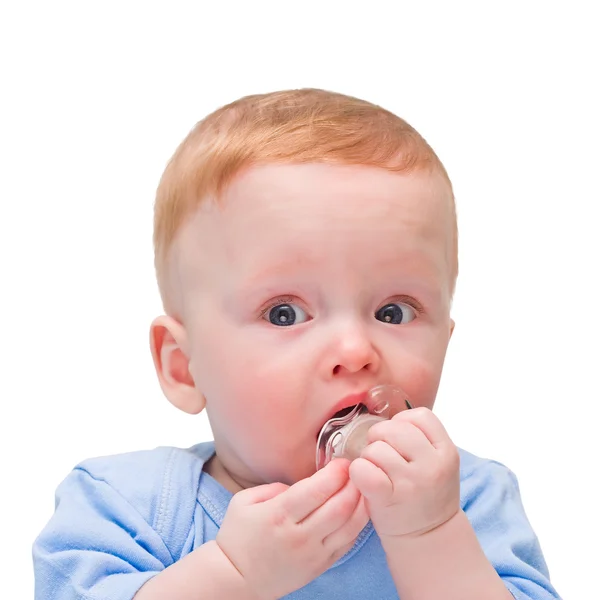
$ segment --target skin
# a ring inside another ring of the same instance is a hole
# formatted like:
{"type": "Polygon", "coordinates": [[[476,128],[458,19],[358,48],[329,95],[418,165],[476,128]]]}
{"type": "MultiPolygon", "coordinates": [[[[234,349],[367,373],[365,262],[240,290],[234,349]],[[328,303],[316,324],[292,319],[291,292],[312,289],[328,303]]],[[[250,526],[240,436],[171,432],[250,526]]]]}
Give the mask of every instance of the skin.
{"type": "MultiPolygon", "coordinates": [[[[180,232],[171,262],[178,267],[178,296],[183,332],[176,330],[171,318],[157,322],[169,330],[169,343],[180,342],[177,370],[186,370],[186,382],[194,382],[195,398],[189,410],[197,413],[204,397],[218,452],[211,468],[233,490],[279,481],[289,485],[313,473],[316,436],[332,406],[348,395],[362,392],[379,383],[393,383],[406,392],[415,406],[433,407],[453,322],[450,317],[450,232],[449,189],[439,177],[421,173],[400,176],[378,168],[315,165],[270,165],[249,170],[233,182],[221,200],[207,202],[180,232]],[[285,300],[300,308],[308,320],[291,327],[278,327],[265,320],[264,312],[275,301],[285,300]],[[408,315],[424,311],[409,322],[399,326],[377,321],[374,312],[391,301],[409,306],[408,315]]],[[[169,399],[178,405],[172,377],[163,386],[169,399]]]]}
{"type": "Polygon", "coordinates": [[[170,258],[174,314],[157,318],[151,328],[152,353],[163,392],[176,407],[193,414],[206,408],[215,439],[216,454],[205,469],[235,495],[216,541],[205,545],[175,567],[178,577],[163,573],[144,586],[137,597],[146,600],[165,590],[170,598],[277,598],[307,584],[347,551],[370,516],[383,545],[401,598],[447,598],[482,597],[481,589],[493,590],[488,598],[506,598],[504,586],[480,550],[476,537],[459,508],[459,462],[457,450],[432,410],[453,325],[451,317],[453,222],[451,191],[441,175],[422,171],[404,175],[366,166],[275,164],[250,168],[232,181],[221,199],[208,199],[178,233],[170,258]],[[361,393],[379,384],[392,384],[405,391],[416,409],[400,413],[370,429],[370,444],[354,462],[337,461],[315,473],[315,450],[318,431],[348,395],[361,393]],[[222,573],[214,593],[174,590],[183,568],[193,576],[200,569],[222,573]],[[454,538],[453,522],[457,540],[466,555],[456,572],[441,556],[441,531],[454,538]],[[428,584],[429,549],[444,578],[428,584]],[[473,589],[462,584],[470,559],[476,576],[473,589]],[[296,322],[286,327],[278,324],[276,306],[296,322]],[[394,322],[384,318],[384,306],[398,313],[394,322]]]}

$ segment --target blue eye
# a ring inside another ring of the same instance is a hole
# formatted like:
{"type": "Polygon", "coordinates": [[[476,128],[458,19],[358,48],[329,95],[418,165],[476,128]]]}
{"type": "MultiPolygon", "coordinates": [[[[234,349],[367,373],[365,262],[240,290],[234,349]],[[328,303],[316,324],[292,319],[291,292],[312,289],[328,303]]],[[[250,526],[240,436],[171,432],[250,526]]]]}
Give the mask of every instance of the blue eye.
{"type": "Polygon", "coordinates": [[[399,303],[389,303],[380,308],[375,314],[375,318],[380,321],[391,324],[404,324],[413,320],[416,316],[414,309],[407,304],[399,303]]]}
{"type": "Polygon", "coordinates": [[[265,318],[274,325],[285,327],[304,322],[307,320],[307,316],[303,309],[294,304],[288,303],[283,303],[273,307],[265,314],[265,318]]]}

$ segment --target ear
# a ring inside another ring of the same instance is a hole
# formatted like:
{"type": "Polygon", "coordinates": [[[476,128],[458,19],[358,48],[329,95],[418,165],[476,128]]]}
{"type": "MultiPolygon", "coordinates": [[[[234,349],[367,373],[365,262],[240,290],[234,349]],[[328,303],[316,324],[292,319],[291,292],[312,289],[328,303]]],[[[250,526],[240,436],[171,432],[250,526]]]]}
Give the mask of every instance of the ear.
{"type": "Polygon", "coordinates": [[[190,414],[197,414],[205,408],[205,399],[196,387],[190,371],[189,345],[185,328],[177,321],[169,316],[160,316],[153,321],[150,328],[150,345],[152,356],[161,388],[169,401],[180,410],[190,414]]]}
{"type": "Polygon", "coordinates": [[[455,328],[455,321],[452,319],[450,319],[450,340],[452,336],[455,328]]]}

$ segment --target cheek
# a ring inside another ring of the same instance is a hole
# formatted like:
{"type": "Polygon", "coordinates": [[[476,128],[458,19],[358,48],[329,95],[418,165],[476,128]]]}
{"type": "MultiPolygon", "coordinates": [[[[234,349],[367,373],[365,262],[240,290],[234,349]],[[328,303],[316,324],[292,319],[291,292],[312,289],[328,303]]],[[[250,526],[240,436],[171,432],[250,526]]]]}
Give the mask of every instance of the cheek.
{"type": "Polygon", "coordinates": [[[262,432],[263,427],[268,433],[284,427],[285,423],[301,413],[301,398],[306,396],[304,371],[308,368],[294,354],[294,348],[289,344],[278,344],[267,337],[254,335],[252,330],[233,327],[226,323],[220,324],[215,327],[205,326],[193,334],[200,342],[192,347],[202,349],[195,358],[193,372],[196,385],[205,396],[208,404],[208,413],[212,421],[233,423],[236,429],[244,430],[250,428],[262,432]]]}
{"type": "Polygon", "coordinates": [[[416,407],[422,405],[432,410],[439,385],[441,373],[441,369],[437,369],[432,363],[415,362],[406,372],[404,376],[400,378],[400,385],[408,395],[412,404],[416,407]]]}
{"type": "Polygon", "coordinates": [[[408,354],[401,358],[398,368],[394,364],[393,371],[395,380],[408,395],[412,403],[416,406],[425,406],[432,410],[439,386],[448,341],[440,337],[431,337],[428,343],[418,345],[408,354]]]}

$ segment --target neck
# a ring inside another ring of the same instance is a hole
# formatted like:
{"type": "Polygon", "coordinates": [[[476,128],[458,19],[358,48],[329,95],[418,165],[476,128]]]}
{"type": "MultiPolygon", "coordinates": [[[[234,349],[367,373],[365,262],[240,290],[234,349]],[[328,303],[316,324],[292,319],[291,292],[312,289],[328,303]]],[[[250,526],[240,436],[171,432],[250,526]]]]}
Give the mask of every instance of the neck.
{"type": "Polygon", "coordinates": [[[221,462],[216,453],[204,466],[204,471],[212,477],[226,489],[231,493],[235,494],[251,486],[247,485],[244,485],[227,470],[221,462]]]}

